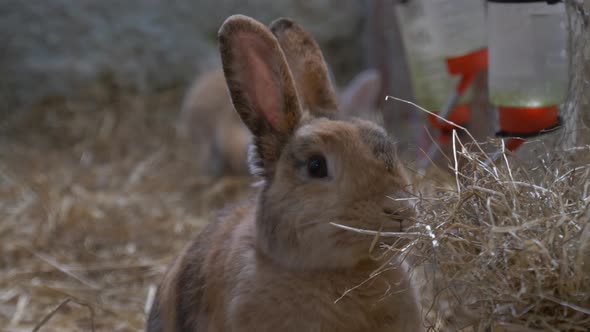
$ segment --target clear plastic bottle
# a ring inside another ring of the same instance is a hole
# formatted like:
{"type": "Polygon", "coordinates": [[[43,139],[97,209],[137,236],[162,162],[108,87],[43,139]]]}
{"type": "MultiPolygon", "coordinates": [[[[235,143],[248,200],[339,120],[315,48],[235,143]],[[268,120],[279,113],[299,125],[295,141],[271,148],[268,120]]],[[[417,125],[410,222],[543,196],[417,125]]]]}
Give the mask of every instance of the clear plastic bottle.
{"type": "Polygon", "coordinates": [[[437,112],[442,108],[459,78],[450,77],[447,71],[444,56],[437,51],[437,46],[433,32],[432,23],[425,14],[425,0],[410,0],[405,3],[396,5],[395,9],[408,62],[412,85],[417,103],[430,111],[437,112]]]}
{"type": "Polygon", "coordinates": [[[431,25],[437,53],[446,58],[461,56],[479,49],[486,47],[486,26],[485,22],[486,18],[485,8],[483,0],[420,0],[424,2],[425,16],[431,25]]]}
{"type": "Polygon", "coordinates": [[[412,82],[417,101],[430,110],[435,111],[450,111],[450,106],[457,102],[462,103],[469,99],[467,88],[476,71],[483,69],[478,63],[487,62],[487,53],[478,51],[486,48],[485,23],[485,9],[483,0],[410,0],[396,7],[396,12],[408,58],[412,82]],[[465,66],[461,66],[461,61],[455,61],[459,68],[449,68],[448,60],[465,57],[466,62],[465,66]],[[467,85],[459,83],[466,79],[469,75],[467,85]],[[479,65],[473,66],[474,60],[479,65]],[[480,59],[484,56],[485,60],[480,59]]]}
{"type": "Polygon", "coordinates": [[[563,3],[549,4],[546,0],[534,1],[512,1],[488,0],[489,81],[490,101],[496,106],[536,108],[557,105],[563,102],[566,97],[568,84],[568,63],[566,50],[567,38],[565,5],[563,3]]]}

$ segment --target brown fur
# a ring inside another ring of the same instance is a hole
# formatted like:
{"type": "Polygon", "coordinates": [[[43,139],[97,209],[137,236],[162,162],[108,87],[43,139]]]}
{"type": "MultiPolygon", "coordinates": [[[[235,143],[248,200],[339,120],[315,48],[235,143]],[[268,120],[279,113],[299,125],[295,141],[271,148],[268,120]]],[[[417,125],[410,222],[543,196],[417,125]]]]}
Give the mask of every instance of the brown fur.
{"type": "MultiPolygon", "coordinates": [[[[236,110],[254,135],[255,157],[265,181],[256,201],[247,203],[212,221],[173,264],[160,287],[157,300],[148,322],[148,331],[421,331],[420,307],[405,264],[391,252],[386,257],[394,259],[379,275],[370,274],[386,262],[376,258],[382,254],[379,248],[371,249],[372,237],[335,228],[331,222],[364,229],[402,232],[412,223],[413,207],[404,198],[410,195],[408,179],[395,151],[395,146],[382,128],[368,121],[358,120],[347,121],[324,118],[309,110],[320,106],[299,101],[292,74],[276,38],[262,24],[238,14],[227,19],[220,31],[220,47],[226,78],[236,110]],[[308,158],[318,155],[326,157],[328,173],[324,178],[312,178],[307,171],[308,158]]],[[[289,20],[288,33],[301,33],[302,29],[289,20]]],[[[326,80],[319,91],[333,91],[326,80]]],[[[324,101],[330,98],[323,96],[313,101],[324,101]]],[[[307,47],[317,48],[316,43],[307,43],[307,47]]],[[[317,54],[318,50],[301,54],[317,54]]]]}

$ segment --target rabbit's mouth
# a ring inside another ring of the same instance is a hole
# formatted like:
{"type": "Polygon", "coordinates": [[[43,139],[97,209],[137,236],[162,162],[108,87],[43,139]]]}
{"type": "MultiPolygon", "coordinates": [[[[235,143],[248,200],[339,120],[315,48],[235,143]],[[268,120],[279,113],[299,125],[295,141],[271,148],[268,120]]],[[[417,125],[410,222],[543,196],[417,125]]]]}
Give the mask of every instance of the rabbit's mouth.
{"type": "Polygon", "coordinates": [[[383,228],[389,231],[393,231],[402,232],[406,231],[416,222],[406,214],[400,213],[384,207],[383,211],[383,215],[387,220],[383,222],[383,228]]]}
{"type": "Polygon", "coordinates": [[[401,236],[409,230],[415,223],[410,220],[404,219],[402,220],[388,220],[382,223],[380,229],[375,231],[389,235],[386,237],[393,237],[397,232],[401,236]]]}

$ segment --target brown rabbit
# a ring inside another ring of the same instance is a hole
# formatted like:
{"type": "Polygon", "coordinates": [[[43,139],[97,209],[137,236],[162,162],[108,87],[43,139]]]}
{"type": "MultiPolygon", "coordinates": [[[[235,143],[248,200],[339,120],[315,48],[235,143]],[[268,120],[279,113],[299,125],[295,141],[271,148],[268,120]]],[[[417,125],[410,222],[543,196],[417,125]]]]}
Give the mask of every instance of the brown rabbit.
{"type": "Polygon", "coordinates": [[[404,261],[389,250],[390,263],[378,258],[384,249],[372,248],[373,237],[337,228],[332,222],[362,229],[403,232],[410,224],[415,211],[407,200],[409,185],[405,171],[397,156],[394,143],[379,125],[363,120],[340,120],[335,95],[329,81],[322,54],[312,37],[291,20],[282,18],[272,23],[270,29],[248,17],[237,15],[227,19],[218,33],[224,72],[235,109],[253,135],[253,147],[249,161],[264,182],[256,200],[249,201],[211,222],[181,254],[166,273],[148,319],[146,331],[423,331],[418,300],[404,261]],[[384,267],[380,274],[370,275],[380,267],[384,267]]]}
{"type": "MultiPolygon", "coordinates": [[[[216,69],[198,77],[189,89],[183,102],[177,125],[177,132],[182,139],[187,139],[196,149],[196,159],[199,170],[213,176],[226,174],[241,175],[248,174],[246,158],[251,135],[236,113],[231,102],[222,69],[216,69]]],[[[380,89],[381,81],[379,73],[371,68],[361,72],[345,87],[340,97],[340,110],[342,114],[351,117],[357,117],[382,123],[381,113],[375,106],[380,89]]]]}
{"type": "Polygon", "coordinates": [[[183,102],[177,128],[177,132],[180,138],[187,140],[192,146],[196,147],[195,156],[199,171],[215,176],[226,174],[245,175],[248,170],[246,160],[247,150],[250,140],[250,134],[237,115],[231,102],[223,72],[219,69],[206,73],[198,78],[190,87],[183,102]]]}

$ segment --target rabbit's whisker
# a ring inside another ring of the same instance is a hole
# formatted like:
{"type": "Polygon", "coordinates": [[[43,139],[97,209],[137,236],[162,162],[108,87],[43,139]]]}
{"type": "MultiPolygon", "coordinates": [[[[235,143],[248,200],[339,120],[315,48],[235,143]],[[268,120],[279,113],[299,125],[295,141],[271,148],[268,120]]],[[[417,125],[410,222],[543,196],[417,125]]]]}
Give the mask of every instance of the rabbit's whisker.
{"type": "Polygon", "coordinates": [[[296,225],[296,229],[300,230],[306,228],[312,227],[323,224],[325,223],[321,221],[308,221],[310,222],[300,223],[296,225]]]}
{"type": "Polygon", "coordinates": [[[395,198],[391,196],[387,196],[388,199],[395,201],[418,201],[424,198],[421,197],[411,197],[395,198]]]}
{"type": "Polygon", "coordinates": [[[384,216],[390,219],[390,221],[395,221],[402,222],[407,219],[403,216],[399,214],[395,213],[391,213],[385,212],[381,215],[384,216]]]}
{"type": "Polygon", "coordinates": [[[349,231],[355,232],[361,234],[370,235],[374,236],[377,235],[381,237],[402,237],[413,238],[426,236],[427,235],[417,232],[386,232],[370,230],[361,229],[348,226],[339,224],[330,221],[330,224],[338,228],[349,231]]]}

